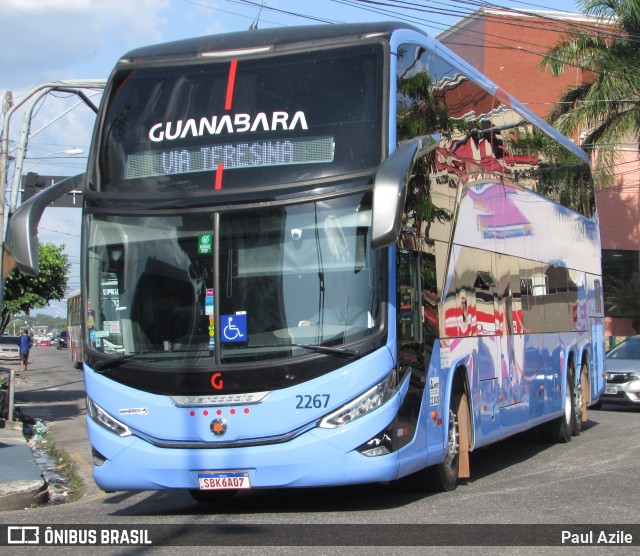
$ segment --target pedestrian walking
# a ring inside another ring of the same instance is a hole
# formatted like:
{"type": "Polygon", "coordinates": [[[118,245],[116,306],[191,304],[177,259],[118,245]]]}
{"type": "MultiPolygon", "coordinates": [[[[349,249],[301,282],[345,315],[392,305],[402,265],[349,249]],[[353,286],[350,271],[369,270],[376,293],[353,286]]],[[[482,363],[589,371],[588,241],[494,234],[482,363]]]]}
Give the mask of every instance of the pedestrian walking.
{"type": "Polygon", "coordinates": [[[24,329],[21,335],[18,340],[19,347],[20,363],[21,364],[20,373],[23,378],[25,382],[28,382],[27,377],[28,363],[30,350],[33,344],[32,340],[28,333],[28,329],[24,329]]]}

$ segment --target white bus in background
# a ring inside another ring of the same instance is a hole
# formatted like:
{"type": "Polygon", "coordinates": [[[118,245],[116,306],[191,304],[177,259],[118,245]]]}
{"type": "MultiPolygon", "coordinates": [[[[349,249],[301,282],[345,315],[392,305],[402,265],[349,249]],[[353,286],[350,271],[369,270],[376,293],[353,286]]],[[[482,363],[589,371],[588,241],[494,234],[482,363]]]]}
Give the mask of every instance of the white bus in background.
{"type": "Polygon", "coordinates": [[[83,360],[82,316],[82,308],[81,290],[73,291],[68,297],[67,312],[67,324],[68,346],[69,354],[74,364],[75,368],[81,368],[83,360]]]}

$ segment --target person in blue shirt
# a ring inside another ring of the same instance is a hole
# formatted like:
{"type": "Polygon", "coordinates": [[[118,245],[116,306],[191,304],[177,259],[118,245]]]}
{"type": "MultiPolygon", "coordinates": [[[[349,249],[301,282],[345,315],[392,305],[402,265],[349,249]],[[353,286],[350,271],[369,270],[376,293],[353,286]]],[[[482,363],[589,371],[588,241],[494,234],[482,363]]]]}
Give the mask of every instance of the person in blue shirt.
{"type": "Polygon", "coordinates": [[[20,371],[23,376],[25,381],[27,381],[26,374],[27,374],[29,354],[33,343],[32,340],[28,334],[28,330],[24,329],[21,335],[18,340],[20,359],[21,367],[20,371]]]}

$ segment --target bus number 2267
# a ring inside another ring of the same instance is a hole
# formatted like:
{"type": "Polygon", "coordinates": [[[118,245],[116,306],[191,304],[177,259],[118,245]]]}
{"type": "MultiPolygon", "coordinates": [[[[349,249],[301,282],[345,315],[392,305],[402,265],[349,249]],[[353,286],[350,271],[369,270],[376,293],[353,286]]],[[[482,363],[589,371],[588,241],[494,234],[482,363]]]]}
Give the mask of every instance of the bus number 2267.
{"type": "Polygon", "coordinates": [[[310,395],[296,395],[297,402],[296,409],[312,409],[327,408],[330,397],[330,394],[317,394],[312,396],[310,395]]]}

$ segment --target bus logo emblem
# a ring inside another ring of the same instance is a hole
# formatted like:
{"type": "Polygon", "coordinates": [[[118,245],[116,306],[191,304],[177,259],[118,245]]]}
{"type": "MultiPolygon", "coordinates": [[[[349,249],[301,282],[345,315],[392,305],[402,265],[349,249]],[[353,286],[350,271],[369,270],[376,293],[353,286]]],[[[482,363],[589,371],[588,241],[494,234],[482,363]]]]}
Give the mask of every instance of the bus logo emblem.
{"type": "Polygon", "coordinates": [[[217,372],[212,375],[211,380],[211,384],[214,389],[219,390],[223,389],[224,383],[221,372],[217,372]]]}
{"type": "Polygon", "coordinates": [[[224,419],[214,419],[210,425],[210,429],[213,435],[218,436],[222,436],[226,433],[227,429],[227,421],[224,419]]]}

